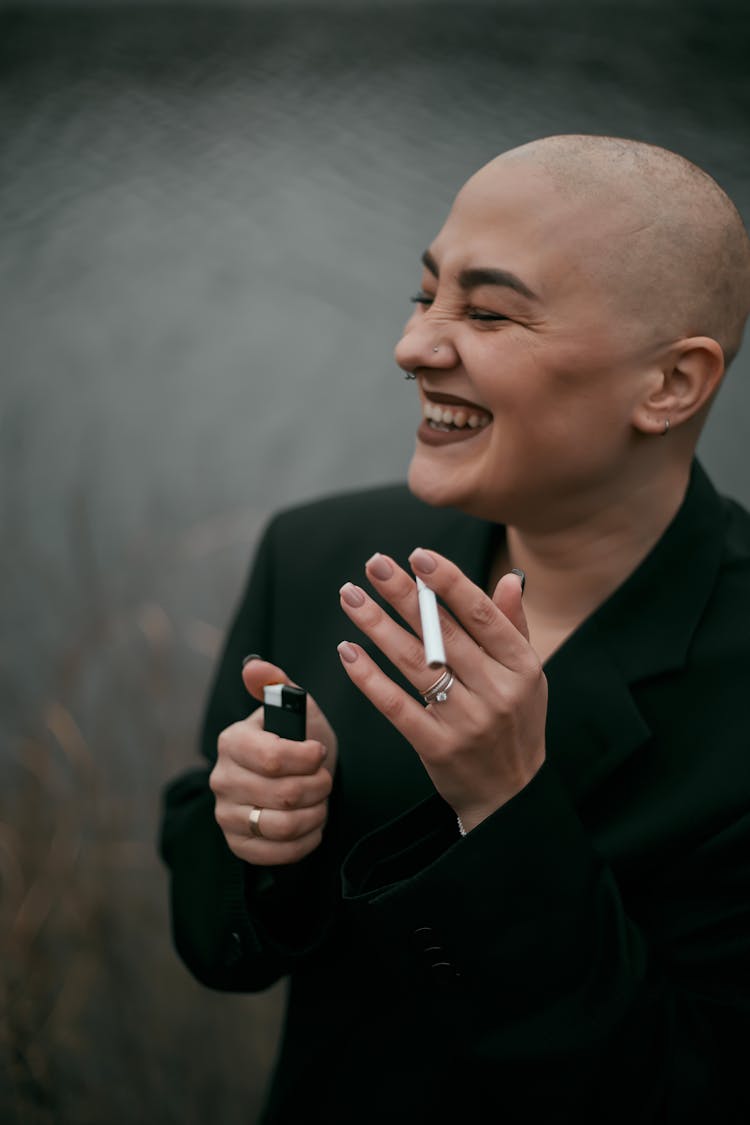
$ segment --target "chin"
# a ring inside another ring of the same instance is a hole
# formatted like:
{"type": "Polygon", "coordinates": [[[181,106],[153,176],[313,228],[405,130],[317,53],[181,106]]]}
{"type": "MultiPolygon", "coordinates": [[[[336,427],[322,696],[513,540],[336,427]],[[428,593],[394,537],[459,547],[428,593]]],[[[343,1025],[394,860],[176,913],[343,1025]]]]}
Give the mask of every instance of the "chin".
{"type": "Polygon", "coordinates": [[[407,484],[413,495],[428,505],[436,507],[454,507],[464,509],[462,501],[467,499],[456,485],[455,477],[452,477],[443,470],[427,463],[416,453],[413,458],[408,471],[407,484]]]}
{"type": "Polygon", "coordinates": [[[491,522],[505,523],[513,505],[507,503],[507,498],[495,495],[489,496],[466,481],[460,486],[458,474],[433,463],[416,451],[410,464],[407,479],[408,488],[416,498],[433,507],[450,507],[461,511],[468,515],[491,522]]]}

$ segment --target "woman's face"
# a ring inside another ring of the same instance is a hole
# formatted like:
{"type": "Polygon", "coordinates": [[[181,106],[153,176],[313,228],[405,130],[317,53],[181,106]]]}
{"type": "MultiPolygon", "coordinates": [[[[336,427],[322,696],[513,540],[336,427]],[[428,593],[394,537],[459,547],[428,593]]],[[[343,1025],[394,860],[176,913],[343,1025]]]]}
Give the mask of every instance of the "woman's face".
{"type": "Polygon", "coordinates": [[[617,492],[637,435],[632,415],[654,373],[651,332],[628,316],[607,273],[616,278],[617,239],[624,224],[614,205],[605,209],[558,194],[539,167],[527,160],[502,159],[480,171],[459,194],[445,224],[427,252],[418,301],[394,353],[401,368],[417,374],[421,405],[434,418],[422,420],[409,473],[410,490],[430,504],[455,506],[478,516],[520,526],[581,517],[591,505],[600,505],[617,492]],[[447,420],[440,420],[440,411],[451,410],[447,420]]]}

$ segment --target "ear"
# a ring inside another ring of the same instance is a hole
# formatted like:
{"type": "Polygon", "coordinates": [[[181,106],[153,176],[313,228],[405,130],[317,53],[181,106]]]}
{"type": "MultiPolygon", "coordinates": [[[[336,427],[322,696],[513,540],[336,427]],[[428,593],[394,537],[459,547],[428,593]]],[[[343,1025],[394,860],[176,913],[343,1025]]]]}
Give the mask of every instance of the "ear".
{"type": "Polygon", "coordinates": [[[720,344],[710,337],[692,337],[681,340],[672,346],[656,367],[648,396],[638,403],[633,418],[633,425],[644,434],[661,434],[687,421],[706,407],[720,384],[725,368],[724,354],[720,344]]]}

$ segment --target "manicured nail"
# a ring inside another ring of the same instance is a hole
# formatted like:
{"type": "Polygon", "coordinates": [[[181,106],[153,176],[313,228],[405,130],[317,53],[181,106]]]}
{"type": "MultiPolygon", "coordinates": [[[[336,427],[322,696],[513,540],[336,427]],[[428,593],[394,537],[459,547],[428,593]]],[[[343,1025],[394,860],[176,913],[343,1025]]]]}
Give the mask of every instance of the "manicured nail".
{"type": "Polygon", "coordinates": [[[344,641],[337,646],[337,650],[342,660],[347,663],[352,663],[356,661],[358,656],[356,649],[348,642],[344,641]]]}
{"type": "Polygon", "coordinates": [[[365,604],[365,596],[363,591],[357,586],[349,582],[342,586],[339,592],[342,598],[346,604],[354,608],[359,608],[365,604]]]}
{"type": "Polygon", "coordinates": [[[437,562],[431,554],[421,548],[416,548],[408,558],[414,570],[421,574],[429,574],[434,572],[437,567],[437,562]]]}
{"type": "Polygon", "coordinates": [[[263,658],[258,654],[252,653],[245,656],[242,661],[242,669],[249,663],[254,660],[260,660],[263,658]]]}
{"type": "Polygon", "coordinates": [[[379,553],[375,553],[365,564],[373,576],[378,579],[384,581],[393,576],[393,568],[390,562],[383,556],[379,553]]]}
{"type": "Polygon", "coordinates": [[[521,591],[523,595],[523,593],[525,588],[526,580],[525,572],[519,568],[514,568],[509,572],[519,577],[521,586],[521,591]]]}

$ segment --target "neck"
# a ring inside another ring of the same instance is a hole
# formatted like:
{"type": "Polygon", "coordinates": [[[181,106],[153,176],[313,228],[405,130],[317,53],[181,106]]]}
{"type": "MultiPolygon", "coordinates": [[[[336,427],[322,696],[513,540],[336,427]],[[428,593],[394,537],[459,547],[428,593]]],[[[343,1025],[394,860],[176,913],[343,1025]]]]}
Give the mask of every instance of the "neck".
{"type": "Polygon", "coordinates": [[[681,470],[642,482],[603,504],[593,505],[589,513],[546,532],[535,526],[532,531],[515,525],[507,527],[505,544],[496,561],[494,580],[511,567],[520,567],[527,575],[527,585],[524,603],[531,630],[562,640],[609,596],[642,561],[661,536],[681,505],[689,479],[689,466],[681,470]]]}

